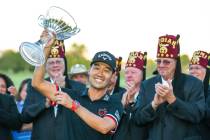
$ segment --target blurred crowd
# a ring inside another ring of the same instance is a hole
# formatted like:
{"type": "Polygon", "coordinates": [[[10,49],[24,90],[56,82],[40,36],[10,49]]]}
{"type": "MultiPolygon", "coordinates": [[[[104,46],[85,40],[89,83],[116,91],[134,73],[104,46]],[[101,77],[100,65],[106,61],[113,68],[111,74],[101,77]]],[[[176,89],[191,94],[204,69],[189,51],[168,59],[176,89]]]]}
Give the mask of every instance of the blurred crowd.
{"type": "MultiPolygon", "coordinates": [[[[68,70],[65,53],[64,45],[64,41],[53,38],[47,43],[44,49],[47,59],[44,65],[36,67],[32,78],[23,79],[18,89],[14,84],[10,76],[0,72],[0,140],[82,140],[86,139],[99,140],[181,140],[210,140],[210,91],[209,82],[210,54],[202,50],[195,50],[189,64],[189,74],[182,73],[180,53],[179,35],[164,35],[159,37],[156,58],[156,70],[151,78],[146,78],[147,53],[140,50],[130,52],[126,62],[124,74],[124,87],[120,87],[120,76],[122,57],[114,55],[107,51],[101,51],[96,53],[91,61],[89,70],[84,64],[75,64],[68,70]],[[50,51],[57,48],[57,53],[50,51]],[[46,71],[48,77],[44,79],[46,71]]],[[[43,37],[49,33],[42,32],[43,37]]]]}

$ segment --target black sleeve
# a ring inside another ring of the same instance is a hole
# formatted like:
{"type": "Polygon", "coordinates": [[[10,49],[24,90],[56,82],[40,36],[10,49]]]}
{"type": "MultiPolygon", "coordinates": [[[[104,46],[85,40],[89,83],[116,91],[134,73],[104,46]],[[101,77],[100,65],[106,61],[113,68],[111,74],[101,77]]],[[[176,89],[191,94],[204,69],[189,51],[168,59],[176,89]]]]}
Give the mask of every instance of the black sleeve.
{"type": "Polygon", "coordinates": [[[203,86],[202,82],[199,81],[194,83],[191,89],[187,89],[190,90],[188,99],[185,101],[177,97],[176,96],[176,101],[173,103],[168,105],[168,110],[175,116],[180,119],[181,119],[192,122],[193,123],[197,123],[201,121],[201,119],[203,119],[205,111],[205,99],[204,95],[203,86]]]}
{"type": "Polygon", "coordinates": [[[39,96],[40,93],[34,89],[31,85],[31,83],[29,83],[27,89],[27,96],[25,101],[24,104],[23,110],[21,116],[21,120],[25,123],[29,123],[33,122],[34,118],[36,118],[41,112],[45,110],[45,98],[41,98],[41,96],[40,94],[40,98],[37,98],[37,96],[39,96]]]}
{"type": "MultiPolygon", "coordinates": [[[[152,95],[146,95],[151,93],[145,93],[145,88],[143,84],[142,83],[141,89],[139,95],[137,99],[136,105],[137,107],[136,111],[135,111],[132,119],[139,125],[144,125],[153,121],[157,116],[158,109],[156,112],[152,107],[151,102],[151,101],[146,98],[146,96],[154,96],[152,95]]],[[[150,98],[153,99],[153,97],[150,98]]]]}
{"type": "Polygon", "coordinates": [[[207,126],[210,127],[210,89],[209,87],[208,94],[206,100],[206,112],[205,121],[207,126]]]}
{"type": "Polygon", "coordinates": [[[20,118],[20,115],[18,111],[17,107],[13,98],[14,97],[8,96],[4,96],[5,98],[4,100],[8,103],[4,103],[8,105],[6,108],[7,108],[7,109],[0,107],[0,123],[5,126],[11,129],[16,130],[20,129],[22,125],[20,118]]]}
{"type": "MultiPolygon", "coordinates": [[[[122,104],[120,100],[117,99],[119,98],[112,97],[110,101],[110,103],[111,103],[108,111],[105,116],[110,118],[114,120],[117,125],[118,126],[123,113],[123,108],[122,104]]],[[[114,133],[116,129],[111,132],[114,133]]]]}

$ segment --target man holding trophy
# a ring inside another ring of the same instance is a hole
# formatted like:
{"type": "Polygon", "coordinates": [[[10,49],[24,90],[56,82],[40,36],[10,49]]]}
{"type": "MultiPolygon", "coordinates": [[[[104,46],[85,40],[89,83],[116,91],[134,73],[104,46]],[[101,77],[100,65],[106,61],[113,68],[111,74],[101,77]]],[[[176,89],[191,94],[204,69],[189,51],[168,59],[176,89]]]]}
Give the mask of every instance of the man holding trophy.
{"type": "MultiPolygon", "coordinates": [[[[34,43],[27,42],[23,42],[20,46],[20,53],[24,60],[30,64],[36,66],[43,65],[46,61],[46,67],[45,68],[49,76],[46,80],[56,85],[56,89],[58,92],[61,88],[65,88],[77,90],[81,90],[85,88],[85,86],[77,82],[68,79],[67,72],[67,64],[65,56],[65,47],[63,41],[78,33],[79,29],[74,19],[68,12],[63,9],[56,6],[51,6],[47,12],[46,16],[40,16],[38,20],[39,24],[46,30],[42,33],[48,36],[41,36],[40,40],[34,43]],[[43,46],[49,42],[50,38],[53,38],[54,43],[50,50],[50,53],[46,58],[43,52],[43,46]]],[[[67,115],[68,110],[55,102],[48,99],[42,95],[35,89],[31,86],[30,82],[27,89],[28,95],[25,102],[22,114],[22,122],[28,123],[33,122],[32,140],[44,140],[48,139],[55,140],[66,140],[70,139],[68,129],[66,124],[68,124],[67,115]],[[58,134],[57,131],[61,131],[58,134]]]]}
{"type": "MultiPolygon", "coordinates": [[[[56,105],[55,102],[50,102],[46,97],[42,95],[35,89],[31,86],[31,81],[28,85],[27,90],[28,95],[27,95],[22,114],[22,121],[26,123],[30,123],[31,122],[33,123],[33,127],[31,139],[34,140],[38,140],[36,139],[43,140],[49,139],[52,140],[64,140],[68,139],[68,134],[66,125],[63,125],[67,122],[66,119],[66,109],[60,105],[56,105]],[[56,131],[60,131],[59,133],[55,133],[56,131]],[[47,129],[42,129],[45,128],[47,129]]],[[[55,83],[60,87],[76,90],[80,90],[85,89],[85,85],[82,84],[78,82],[68,79],[68,77],[65,71],[67,71],[66,69],[66,65],[64,51],[64,44],[62,40],[56,40],[54,44],[51,48],[50,54],[47,58],[46,62],[46,66],[45,68],[47,73],[49,77],[45,79],[51,83],[55,83]]]]}
{"type": "MultiPolygon", "coordinates": [[[[76,34],[80,31],[77,27],[77,25],[73,18],[68,12],[61,8],[52,5],[47,12],[46,16],[40,16],[38,22],[45,29],[42,33],[39,41],[33,43],[27,42],[23,42],[20,47],[20,53],[24,60],[36,67],[34,73],[31,86],[41,94],[33,94],[37,97],[32,97],[30,101],[35,101],[40,107],[34,108],[35,104],[25,109],[25,113],[24,117],[25,121],[29,121],[33,118],[35,119],[33,129],[36,129],[37,131],[33,138],[33,132],[31,138],[35,140],[40,139],[52,139],[79,140],[86,139],[99,140],[97,139],[106,140],[111,139],[111,135],[116,129],[120,120],[122,112],[122,105],[120,101],[114,97],[110,97],[107,91],[110,82],[114,75],[115,75],[116,63],[115,57],[110,53],[106,51],[98,52],[94,57],[91,64],[91,68],[89,72],[89,77],[90,87],[82,91],[73,90],[63,84],[61,79],[63,75],[56,68],[55,71],[58,78],[50,78],[50,80],[45,80],[44,78],[45,70],[50,67],[47,67],[49,60],[45,61],[46,58],[57,56],[62,56],[63,54],[55,48],[57,47],[58,40],[65,40],[76,34]],[[39,105],[38,101],[43,101],[39,105]],[[47,97],[47,100],[43,97],[47,97]],[[52,122],[52,118],[54,118],[52,122]]],[[[60,61],[51,62],[55,64],[57,63],[62,64],[62,62],[60,61]]],[[[73,88],[82,89],[75,85],[73,88]]],[[[61,66],[59,70],[63,72],[61,66]]],[[[48,73],[50,75],[49,70],[48,73]]]]}
{"type": "MultiPolygon", "coordinates": [[[[121,117],[122,113],[122,107],[121,102],[113,97],[111,97],[107,94],[107,90],[109,83],[111,79],[114,74],[116,66],[116,61],[114,56],[110,53],[106,51],[96,53],[92,61],[91,66],[89,73],[89,77],[90,87],[82,92],[81,94],[75,94],[75,91],[65,88],[63,88],[59,91],[56,90],[56,85],[44,80],[45,64],[37,67],[35,69],[32,81],[32,86],[38,90],[41,94],[60,105],[66,107],[66,124],[65,121],[63,125],[67,124],[69,139],[75,140],[88,139],[99,140],[97,139],[107,140],[111,139],[110,133],[113,133],[117,127],[121,117]]],[[[44,52],[46,59],[49,55],[51,50],[51,46],[55,43],[55,37],[52,37],[48,42],[44,48],[44,52]]],[[[41,38],[44,39],[49,36],[49,32],[46,30],[42,33],[41,38]]]]}

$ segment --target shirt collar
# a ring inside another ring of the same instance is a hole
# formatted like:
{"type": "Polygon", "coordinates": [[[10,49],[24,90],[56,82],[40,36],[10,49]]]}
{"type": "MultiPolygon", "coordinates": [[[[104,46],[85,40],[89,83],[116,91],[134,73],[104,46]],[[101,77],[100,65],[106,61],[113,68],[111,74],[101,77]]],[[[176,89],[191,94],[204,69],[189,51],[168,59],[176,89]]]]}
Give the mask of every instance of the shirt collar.
{"type": "Polygon", "coordinates": [[[134,97],[134,101],[136,101],[139,94],[139,91],[135,93],[134,97]]]}
{"type": "Polygon", "coordinates": [[[54,84],[54,80],[50,77],[50,82],[54,84]]]}
{"type": "MultiPolygon", "coordinates": [[[[110,96],[108,92],[99,100],[109,101],[110,100],[110,96]]],[[[87,88],[82,92],[81,96],[83,97],[87,97],[88,95],[88,88],[87,88]]]]}
{"type": "Polygon", "coordinates": [[[17,104],[22,105],[24,104],[24,101],[22,99],[21,101],[17,101],[17,104]]]}
{"type": "MultiPolygon", "coordinates": [[[[169,86],[167,81],[162,77],[161,76],[162,84],[165,85],[169,86]]],[[[172,82],[172,81],[173,80],[169,81],[172,82]]]]}

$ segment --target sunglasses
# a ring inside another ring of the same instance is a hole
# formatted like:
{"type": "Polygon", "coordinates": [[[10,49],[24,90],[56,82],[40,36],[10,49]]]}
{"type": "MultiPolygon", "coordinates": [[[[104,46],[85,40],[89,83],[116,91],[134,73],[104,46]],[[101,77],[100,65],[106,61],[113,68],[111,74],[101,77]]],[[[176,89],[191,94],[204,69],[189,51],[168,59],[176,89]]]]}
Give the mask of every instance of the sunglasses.
{"type": "Polygon", "coordinates": [[[173,62],[170,61],[168,60],[163,60],[157,59],[156,61],[157,65],[160,65],[162,63],[164,65],[168,65],[173,62]]]}

